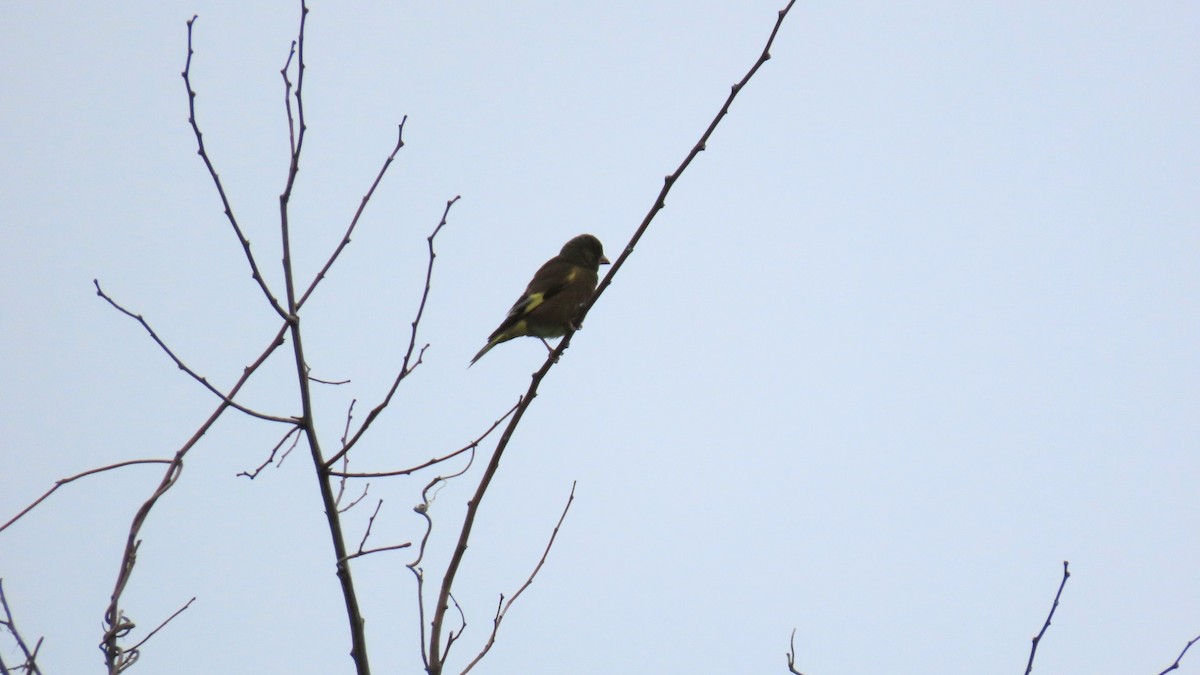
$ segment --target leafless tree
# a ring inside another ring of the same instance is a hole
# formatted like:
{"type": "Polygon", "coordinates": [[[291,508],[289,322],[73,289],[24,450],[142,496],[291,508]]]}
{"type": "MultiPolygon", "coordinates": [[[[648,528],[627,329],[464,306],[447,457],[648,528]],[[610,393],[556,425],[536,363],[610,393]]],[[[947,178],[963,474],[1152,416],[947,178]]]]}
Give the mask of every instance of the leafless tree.
{"type": "MultiPolygon", "coordinates": [[[[480,508],[514,432],[537,395],[540,385],[568,348],[575,330],[568,331],[534,375],[528,388],[515,404],[466,445],[414,466],[381,472],[351,472],[351,454],[389,405],[404,380],[422,364],[427,344],[421,344],[420,329],[433,283],[436,237],[447,225],[458,196],[447,199],[439,219],[426,238],[427,258],[424,284],[401,363],[387,392],[356,426],[352,404],[341,422],[342,435],[332,448],[325,433],[331,422],[319,415],[313,403],[313,385],[329,384],[310,375],[303,308],[351,241],[360,219],[404,144],[404,119],[399,122],[395,145],[388,152],[340,239],[312,278],[303,279],[293,265],[292,199],[307,135],[304,105],[306,3],[301,0],[299,28],[281,70],[289,141],[289,166],[279,198],[279,232],[282,255],[282,288],[268,282],[205,143],[198,116],[192,78],[195,17],[187,22],[187,54],[182,74],[187,96],[188,118],[200,158],[206,168],[229,226],[238,243],[267,309],[280,323],[229,389],[221,389],[193,367],[162,339],[149,320],[109,294],[96,279],[95,292],[117,311],[133,320],[179,369],[212,394],[217,403],[205,421],[168,457],[131,460],[92,469],[63,479],[0,528],[0,533],[64,485],[91,475],[136,464],[157,463],[166,465],[158,484],[133,515],[108,604],[104,611],[100,645],[109,675],[121,673],[137,662],[145,642],[190,606],[191,600],[135,641],[135,625],[122,599],[136,567],[142,529],[160,498],[174,487],[184,473],[184,460],[220,417],[231,410],[282,428],[278,441],[259,467],[241,474],[251,479],[299,445],[307,447],[323,505],[349,632],[350,652],[357,675],[368,675],[371,669],[363,617],[353,573],[353,562],[364,556],[413,548],[414,557],[407,565],[416,580],[422,662],[428,675],[445,673],[452,649],[462,636],[466,618],[454,597],[454,588],[480,508]],[[355,498],[346,490],[350,480],[422,473],[431,474],[416,510],[425,523],[424,532],[414,542],[369,543],[372,528],[383,504],[378,501],[355,548],[348,541],[342,517],[366,497],[366,489],[355,498]],[[429,576],[423,565],[435,521],[431,506],[432,494],[447,481],[467,477],[477,451],[497,431],[499,435],[477,479],[445,571],[429,576]],[[268,360],[281,352],[291,358],[300,410],[284,413],[256,410],[238,399],[243,388],[268,360]],[[444,470],[450,460],[466,456],[465,466],[444,470]]],[[[779,13],[761,52],[678,166],[667,175],[655,200],[580,314],[580,319],[602,295],[665,203],[665,198],[709,140],[733,102],[767,60],[778,31],[795,0],[790,0],[779,13]]],[[[462,672],[470,671],[492,649],[506,614],[542,568],[574,499],[574,486],[538,562],[514,594],[500,597],[487,638],[464,663],[462,672]]],[[[6,628],[22,648],[27,672],[36,672],[37,646],[28,650],[5,603],[6,628]]]]}
{"type": "MultiPolygon", "coordinates": [[[[1050,626],[1055,613],[1060,603],[1063,591],[1070,576],[1068,561],[1063,561],[1063,574],[1052,604],[1041,629],[1033,638],[1025,674],[1030,675],[1033,671],[1034,661],[1040,644],[1050,626]]],[[[795,644],[795,629],[793,629],[786,658],[788,672],[794,675],[803,675],[796,667],[797,660],[795,644]]],[[[1184,656],[1194,643],[1200,641],[1200,635],[1188,641],[1172,665],[1157,674],[1163,675],[1178,668],[1184,656]]]]}

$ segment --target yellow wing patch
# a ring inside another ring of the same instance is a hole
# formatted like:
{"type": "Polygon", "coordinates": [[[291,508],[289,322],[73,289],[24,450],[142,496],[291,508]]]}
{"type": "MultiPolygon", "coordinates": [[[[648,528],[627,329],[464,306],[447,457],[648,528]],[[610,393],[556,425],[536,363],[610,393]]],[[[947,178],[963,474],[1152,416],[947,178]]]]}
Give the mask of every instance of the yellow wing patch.
{"type": "Polygon", "coordinates": [[[544,293],[535,293],[528,296],[527,300],[520,306],[520,314],[526,314],[538,307],[544,302],[544,293]]]}

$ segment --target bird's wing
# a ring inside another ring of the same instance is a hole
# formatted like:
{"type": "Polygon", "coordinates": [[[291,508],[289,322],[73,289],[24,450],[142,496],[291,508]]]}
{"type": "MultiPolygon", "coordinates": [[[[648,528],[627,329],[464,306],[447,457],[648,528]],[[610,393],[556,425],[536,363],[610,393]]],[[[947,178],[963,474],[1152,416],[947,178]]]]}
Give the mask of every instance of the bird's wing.
{"type": "Polygon", "coordinates": [[[507,319],[522,316],[528,313],[569,286],[576,277],[579,271],[578,267],[569,262],[556,257],[546,262],[536,273],[523,294],[508,312],[507,319]]]}

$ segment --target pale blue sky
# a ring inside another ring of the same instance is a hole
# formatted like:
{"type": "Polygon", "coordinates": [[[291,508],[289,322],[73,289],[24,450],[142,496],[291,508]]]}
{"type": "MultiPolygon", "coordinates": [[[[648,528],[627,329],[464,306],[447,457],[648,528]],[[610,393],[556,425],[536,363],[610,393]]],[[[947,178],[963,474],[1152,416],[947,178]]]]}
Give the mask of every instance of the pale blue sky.
{"type": "MultiPolygon", "coordinates": [[[[1182,2],[800,3],[783,26],[769,62],[741,96],[540,391],[488,495],[455,593],[469,615],[458,669],[486,636],[497,593],[511,594],[529,573],[576,479],[576,501],[543,572],[510,614],[480,673],[780,673],[793,626],[804,673],[1020,673],[1069,559],[1073,574],[1035,666],[1035,673],[1159,673],[1200,630],[1200,300],[1200,5],[1182,2]]],[[[293,206],[297,264],[308,276],[336,242],[408,114],[406,143],[341,262],[307,308],[308,357],[316,375],[353,384],[319,391],[326,443],[336,442],[349,398],[373,406],[397,369],[424,273],[425,241],[449,198],[462,194],[443,232],[423,334],[427,356],[355,457],[357,470],[402,468],[468,442],[516,401],[545,352],[535,340],[511,342],[464,368],[539,264],[576,233],[592,232],[617,254],[673,170],[762,47],[782,0],[635,3],[312,3],[305,82],[309,135],[293,206]]],[[[207,146],[271,283],[279,284],[277,209],[287,164],[280,70],[297,24],[297,2],[138,2],[116,5],[11,0],[0,23],[0,351],[0,520],[5,520],[63,476],[112,461],[170,455],[208,414],[215,400],[175,368],[137,326],[94,296],[91,279],[148,320],[190,365],[226,387],[274,333],[278,320],[261,299],[193,144],[182,81],[186,19],[197,13],[193,81],[207,146]]],[[[144,630],[196,595],[196,603],[149,644],[135,673],[351,672],[348,638],[319,499],[301,453],[252,483],[234,475],[263,460],[280,429],[229,414],[189,457],[182,480],[151,515],[125,607],[144,630]]],[[[47,673],[100,672],[99,627],[131,516],[160,478],[158,468],[132,468],[69,486],[0,537],[0,574],[26,633],[46,636],[41,662],[47,673]]],[[[405,552],[367,557],[355,566],[376,672],[419,672],[413,588],[405,552]]],[[[377,546],[419,537],[421,521],[411,511],[426,477],[371,481],[370,498],[386,500],[372,540],[377,546]]],[[[287,358],[277,358],[246,391],[246,402],[278,415],[296,412],[287,358]]],[[[441,571],[471,483],[461,480],[439,493],[429,572],[441,571]]],[[[372,509],[364,505],[346,518],[354,542],[372,509]]],[[[1191,653],[1178,673],[1200,672],[1200,653],[1191,653]]]]}

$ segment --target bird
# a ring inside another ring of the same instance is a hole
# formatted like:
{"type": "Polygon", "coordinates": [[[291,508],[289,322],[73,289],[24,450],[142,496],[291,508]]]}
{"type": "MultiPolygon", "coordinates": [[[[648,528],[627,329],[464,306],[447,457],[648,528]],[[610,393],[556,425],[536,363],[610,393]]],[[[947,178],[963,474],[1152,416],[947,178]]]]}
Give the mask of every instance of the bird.
{"type": "Polygon", "coordinates": [[[534,275],[521,296],[511,308],[502,322],[488,338],[487,343],[472,359],[468,368],[499,343],[523,336],[533,336],[541,339],[564,336],[569,329],[578,329],[577,320],[582,306],[589,301],[597,286],[599,266],[611,263],[604,255],[601,241],[591,234],[582,234],[573,238],[563,246],[558,255],[545,262],[534,275]]]}

